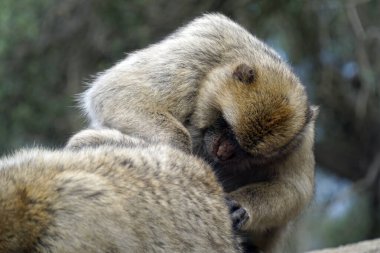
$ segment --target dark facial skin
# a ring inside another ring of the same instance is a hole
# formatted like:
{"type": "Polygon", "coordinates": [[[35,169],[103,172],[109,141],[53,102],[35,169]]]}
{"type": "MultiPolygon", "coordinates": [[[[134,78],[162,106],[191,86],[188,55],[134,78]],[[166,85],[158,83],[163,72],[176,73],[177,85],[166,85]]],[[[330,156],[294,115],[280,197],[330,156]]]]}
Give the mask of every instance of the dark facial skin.
{"type": "Polygon", "coordinates": [[[245,153],[240,147],[240,146],[236,140],[234,135],[231,129],[225,120],[219,118],[212,126],[205,131],[204,138],[203,139],[208,158],[209,157],[215,162],[220,163],[224,163],[238,158],[239,154],[245,153]]]}
{"type": "Polygon", "coordinates": [[[213,168],[216,174],[220,180],[226,192],[230,192],[240,187],[254,182],[265,181],[268,179],[273,178],[272,171],[268,165],[270,161],[267,161],[261,157],[255,157],[243,150],[237,141],[232,130],[225,120],[221,116],[213,125],[205,130],[202,139],[201,146],[195,149],[195,153],[207,161],[213,168]],[[260,169],[265,167],[265,169],[260,169]]]}
{"type": "MultiPolygon", "coordinates": [[[[201,147],[196,148],[197,154],[208,161],[211,165],[227,193],[235,190],[245,185],[251,184],[255,182],[266,181],[275,178],[274,170],[270,165],[272,157],[265,159],[265,157],[255,157],[247,152],[239,145],[231,128],[221,116],[213,125],[205,130],[203,134],[201,147]]],[[[226,202],[230,210],[231,217],[235,231],[239,232],[241,228],[248,219],[248,215],[245,209],[236,201],[227,197],[226,202]]],[[[281,159],[280,155],[275,159],[281,159]]]]}

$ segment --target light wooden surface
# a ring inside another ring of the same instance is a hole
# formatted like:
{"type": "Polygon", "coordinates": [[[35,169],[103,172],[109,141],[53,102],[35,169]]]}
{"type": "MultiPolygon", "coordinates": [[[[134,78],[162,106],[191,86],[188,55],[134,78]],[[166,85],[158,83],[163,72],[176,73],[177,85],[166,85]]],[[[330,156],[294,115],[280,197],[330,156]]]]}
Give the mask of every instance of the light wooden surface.
{"type": "Polygon", "coordinates": [[[380,239],[374,239],[376,240],[372,240],[360,242],[355,244],[351,244],[334,248],[319,250],[308,252],[306,253],[380,253],[380,239]]]}

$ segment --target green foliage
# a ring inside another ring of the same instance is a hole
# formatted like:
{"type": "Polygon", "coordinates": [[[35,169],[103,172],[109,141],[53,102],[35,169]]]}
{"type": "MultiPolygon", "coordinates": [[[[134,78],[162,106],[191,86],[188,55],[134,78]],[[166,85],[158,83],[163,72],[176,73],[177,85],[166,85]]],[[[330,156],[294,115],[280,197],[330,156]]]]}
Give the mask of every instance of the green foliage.
{"type": "Polygon", "coordinates": [[[325,247],[333,247],[337,245],[342,245],[359,241],[364,240],[369,233],[371,222],[369,199],[365,197],[360,199],[357,195],[352,201],[353,203],[347,213],[339,217],[335,217],[328,219],[323,223],[315,223],[316,227],[320,226],[321,232],[321,240],[325,247]]]}
{"type": "Polygon", "coordinates": [[[83,1],[49,1],[45,0],[25,1],[14,1],[6,0],[0,2],[0,57],[1,61],[0,82],[0,154],[22,146],[39,144],[51,146],[62,146],[70,135],[83,126],[84,120],[80,118],[74,99],[75,95],[82,91],[84,87],[84,80],[89,80],[91,75],[106,68],[112,63],[122,57],[124,52],[132,50],[143,44],[148,44],[147,32],[140,28],[141,20],[135,10],[142,7],[143,1],[93,1],[92,3],[83,1]]]}
{"type": "MultiPolygon", "coordinates": [[[[48,8],[48,1],[15,1],[5,0],[0,3],[0,57],[1,61],[0,80],[0,152],[20,146],[26,143],[33,143],[35,139],[39,139],[47,133],[46,138],[61,135],[58,131],[51,131],[55,128],[51,122],[54,114],[60,116],[64,114],[63,104],[48,103],[52,101],[51,91],[54,87],[46,81],[46,77],[48,73],[43,71],[44,67],[36,56],[33,56],[29,49],[34,45],[38,44],[39,36],[40,13],[48,8]],[[25,12],[26,9],[30,11],[25,12]]],[[[60,96],[59,100],[65,100],[66,98],[60,96]]]]}

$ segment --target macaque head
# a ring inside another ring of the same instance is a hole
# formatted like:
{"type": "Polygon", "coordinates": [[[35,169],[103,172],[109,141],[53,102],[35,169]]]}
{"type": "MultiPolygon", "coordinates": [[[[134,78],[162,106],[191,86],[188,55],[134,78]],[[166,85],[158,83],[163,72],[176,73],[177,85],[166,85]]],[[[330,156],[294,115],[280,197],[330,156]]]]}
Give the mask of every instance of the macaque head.
{"type": "Polygon", "coordinates": [[[214,123],[204,131],[204,144],[208,155],[212,157],[214,161],[226,162],[248,156],[252,161],[263,164],[272,161],[283,156],[298,145],[302,135],[303,130],[312,117],[313,111],[309,106],[305,90],[298,79],[283,62],[271,62],[270,64],[250,65],[243,63],[237,64],[225,77],[218,80],[225,80],[215,98],[215,103],[221,114],[214,123]]]}

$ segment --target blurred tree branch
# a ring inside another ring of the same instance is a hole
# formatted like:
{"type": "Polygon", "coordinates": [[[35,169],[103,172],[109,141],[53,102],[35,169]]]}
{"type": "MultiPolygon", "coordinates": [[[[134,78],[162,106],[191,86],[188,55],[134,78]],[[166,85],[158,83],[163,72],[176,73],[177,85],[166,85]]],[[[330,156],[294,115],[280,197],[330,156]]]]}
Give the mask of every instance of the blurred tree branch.
{"type": "Polygon", "coordinates": [[[380,235],[380,193],[379,161],[380,141],[379,132],[380,126],[379,71],[379,56],[377,31],[378,22],[366,30],[360,10],[368,15],[364,17],[368,22],[370,10],[379,5],[377,2],[368,0],[351,0],[344,2],[340,2],[344,8],[327,9],[324,1],[314,5],[314,11],[319,14],[320,53],[319,57],[321,69],[320,84],[317,90],[323,113],[321,113],[322,135],[316,146],[316,158],[319,165],[328,170],[354,181],[353,187],[342,195],[343,196],[353,191],[367,191],[371,193],[372,199],[373,220],[370,238],[380,235]],[[354,41],[348,45],[352,47],[352,55],[335,55],[335,51],[343,50],[342,46],[347,45],[346,41],[354,41]],[[343,12],[346,19],[340,19],[341,26],[337,27],[332,26],[332,22],[337,22],[336,18],[339,12],[343,12]],[[345,26],[353,32],[342,35],[340,31],[345,26]],[[336,34],[341,34],[338,38],[336,34]]]}

